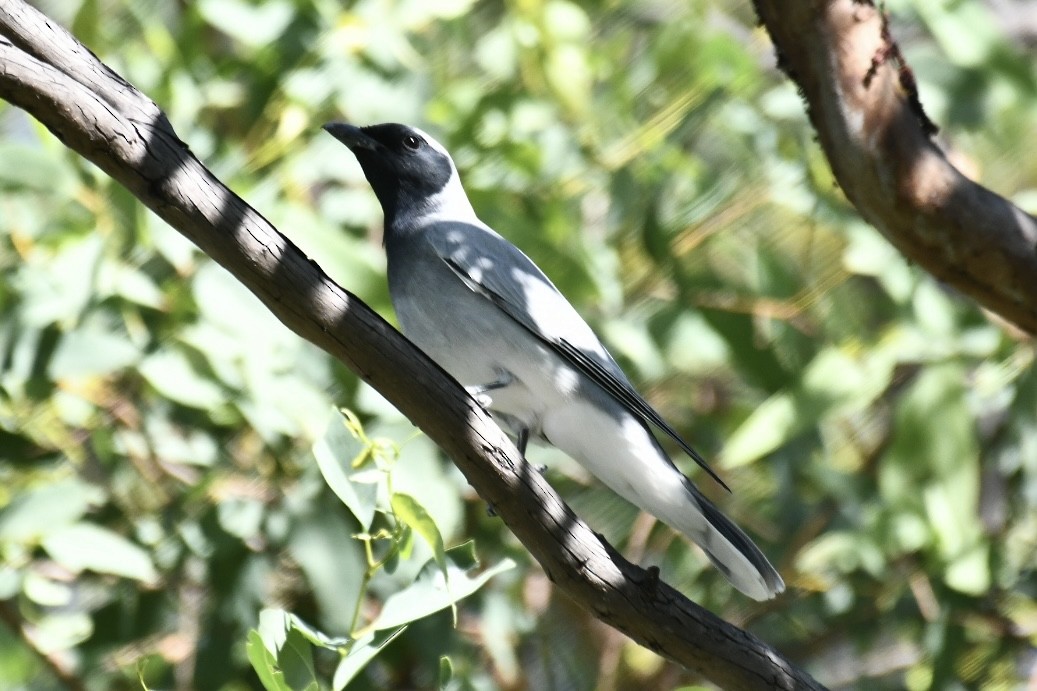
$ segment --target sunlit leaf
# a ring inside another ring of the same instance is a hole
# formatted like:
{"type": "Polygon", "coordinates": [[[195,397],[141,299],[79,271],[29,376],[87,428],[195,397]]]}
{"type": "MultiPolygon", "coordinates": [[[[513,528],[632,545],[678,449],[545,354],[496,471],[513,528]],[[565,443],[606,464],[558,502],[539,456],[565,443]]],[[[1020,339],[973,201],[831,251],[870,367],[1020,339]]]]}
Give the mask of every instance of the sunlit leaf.
{"type": "Polygon", "coordinates": [[[20,494],[9,504],[0,511],[0,541],[28,542],[37,540],[55,531],[62,530],[84,516],[90,508],[103,502],[106,494],[102,489],[73,478],[67,478],[20,494]]]}
{"type": "Polygon", "coordinates": [[[351,462],[363,451],[363,444],[348,429],[339,415],[335,414],[330,421],[324,436],[314,444],[313,453],[322,474],[331,489],[350,510],[359,522],[363,530],[369,530],[375,514],[377,494],[377,485],[367,482],[358,482],[354,480],[350,471],[351,462]]]}
{"type": "Polygon", "coordinates": [[[390,499],[393,514],[423,538],[428,545],[433,549],[434,559],[441,569],[446,570],[446,562],[444,542],[437,526],[424,508],[411,496],[397,492],[390,499]]]}
{"type": "Polygon", "coordinates": [[[387,599],[378,617],[371,625],[376,630],[393,629],[417,620],[450,606],[476,591],[494,576],[514,567],[514,563],[508,558],[478,574],[470,575],[468,569],[457,567],[452,558],[452,550],[446,550],[446,574],[433,559],[424,566],[417,580],[410,586],[394,594],[387,599]]]}
{"type": "Polygon", "coordinates": [[[406,630],[406,625],[394,630],[380,631],[374,631],[357,640],[346,656],[341,659],[335,671],[332,682],[332,688],[336,691],[346,688],[347,684],[386,646],[406,630]]]}
{"type": "Polygon", "coordinates": [[[49,533],[42,539],[42,545],[53,559],[74,572],[89,570],[121,576],[147,583],[156,583],[158,575],[150,556],[145,550],[122,536],[103,527],[86,523],[76,523],[49,533]]]}
{"type": "Polygon", "coordinates": [[[182,351],[175,349],[166,349],[148,356],[140,365],[139,370],[146,380],[164,396],[189,406],[201,409],[213,408],[225,402],[226,397],[221,388],[197,370],[182,351]]]}
{"type": "Polygon", "coordinates": [[[282,0],[255,5],[241,0],[202,0],[198,5],[198,10],[205,19],[217,28],[238,40],[249,45],[263,45],[275,40],[285,29],[293,16],[293,8],[289,2],[282,0]]]}

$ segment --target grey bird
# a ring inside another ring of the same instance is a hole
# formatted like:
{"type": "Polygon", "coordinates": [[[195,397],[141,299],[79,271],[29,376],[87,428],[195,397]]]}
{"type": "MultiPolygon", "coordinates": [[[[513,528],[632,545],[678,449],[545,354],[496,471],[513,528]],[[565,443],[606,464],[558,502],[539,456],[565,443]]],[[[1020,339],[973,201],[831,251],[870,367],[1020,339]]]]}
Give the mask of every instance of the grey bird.
{"type": "Polygon", "coordinates": [[[652,434],[649,424],[661,430],[719,481],[700,456],[661,417],[635,389],[585,321],[542,272],[524,253],[480,220],[468,200],[451,157],[441,144],[419,129],[394,123],[360,127],[332,122],[323,128],[352,150],[383,209],[390,295],[404,333],[464,386],[513,433],[523,454],[529,438],[540,439],[566,452],[611,489],[693,540],[737,589],[757,600],[770,599],[785,589],[780,575],[746,534],[720,512],[671,461],[652,434]]]}

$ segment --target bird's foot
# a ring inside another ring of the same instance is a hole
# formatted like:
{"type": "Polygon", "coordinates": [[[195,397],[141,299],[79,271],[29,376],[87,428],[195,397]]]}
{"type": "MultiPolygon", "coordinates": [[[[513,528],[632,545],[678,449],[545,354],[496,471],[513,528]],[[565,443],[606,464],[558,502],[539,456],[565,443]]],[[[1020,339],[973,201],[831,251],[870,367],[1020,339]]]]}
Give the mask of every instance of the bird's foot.
{"type": "Polygon", "coordinates": [[[498,379],[487,384],[465,387],[468,392],[482,408],[489,410],[492,406],[492,398],[487,393],[509,386],[514,380],[513,376],[505,370],[497,369],[498,379]]]}
{"type": "Polygon", "coordinates": [[[469,394],[473,397],[478,405],[485,410],[489,410],[492,405],[492,398],[488,395],[484,393],[478,393],[471,388],[468,389],[469,394]]]}

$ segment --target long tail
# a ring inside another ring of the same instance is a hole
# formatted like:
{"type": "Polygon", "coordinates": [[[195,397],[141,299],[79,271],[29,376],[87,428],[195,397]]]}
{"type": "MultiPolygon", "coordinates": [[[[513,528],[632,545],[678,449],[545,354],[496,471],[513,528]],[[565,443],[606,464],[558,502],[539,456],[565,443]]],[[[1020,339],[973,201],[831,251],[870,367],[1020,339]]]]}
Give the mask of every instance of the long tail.
{"type": "Polygon", "coordinates": [[[555,406],[543,419],[543,436],[553,444],[578,461],[596,477],[630,502],[655,516],[700,545],[712,561],[737,589],[756,600],[768,600],[784,590],[784,582],[762,553],[745,534],[716,508],[669,459],[642,419],[621,408],[609,397],[595,406],[575,398],[562,405],[555,406]]]}
{"type": "Polygon", "coordinates": [[[784,591],[785,585],[780,575],[750,538],[701,493],[689,480],[685,479],[685,487],[693,499],[706,523],[705,527],[698,516],[686,521],[677,521],[671,526],[684,533],[701,547],[713,563],[737,589],[755,600],[769,600],[784,591]]]}

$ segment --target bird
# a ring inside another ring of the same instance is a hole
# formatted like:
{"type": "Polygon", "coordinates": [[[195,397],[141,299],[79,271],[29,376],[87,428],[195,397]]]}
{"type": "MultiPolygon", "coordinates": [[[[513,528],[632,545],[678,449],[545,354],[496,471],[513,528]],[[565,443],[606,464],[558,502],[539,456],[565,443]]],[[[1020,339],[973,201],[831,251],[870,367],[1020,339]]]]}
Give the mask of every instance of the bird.
{"type": "Polygon", "coordinates": [[[584,319],[526,254],[479,219],[463,187],[456,166],[446,148],[421,129],[396,123],[361,126],[333,121],[322,128],[352,151],[382,208],[389,293],[404,334],[450,374],[515,437],[518,450],[524,455],[529,439],[547,442],[573,458],[613,491],[691,539],[737,590],[758,601],[772,599],[784,590],[783,579],[752,540],[728,518],[675,465],[651,430],[653,426],[668,436],[723,486],[706,462],[637,391],[584,319]]]}

